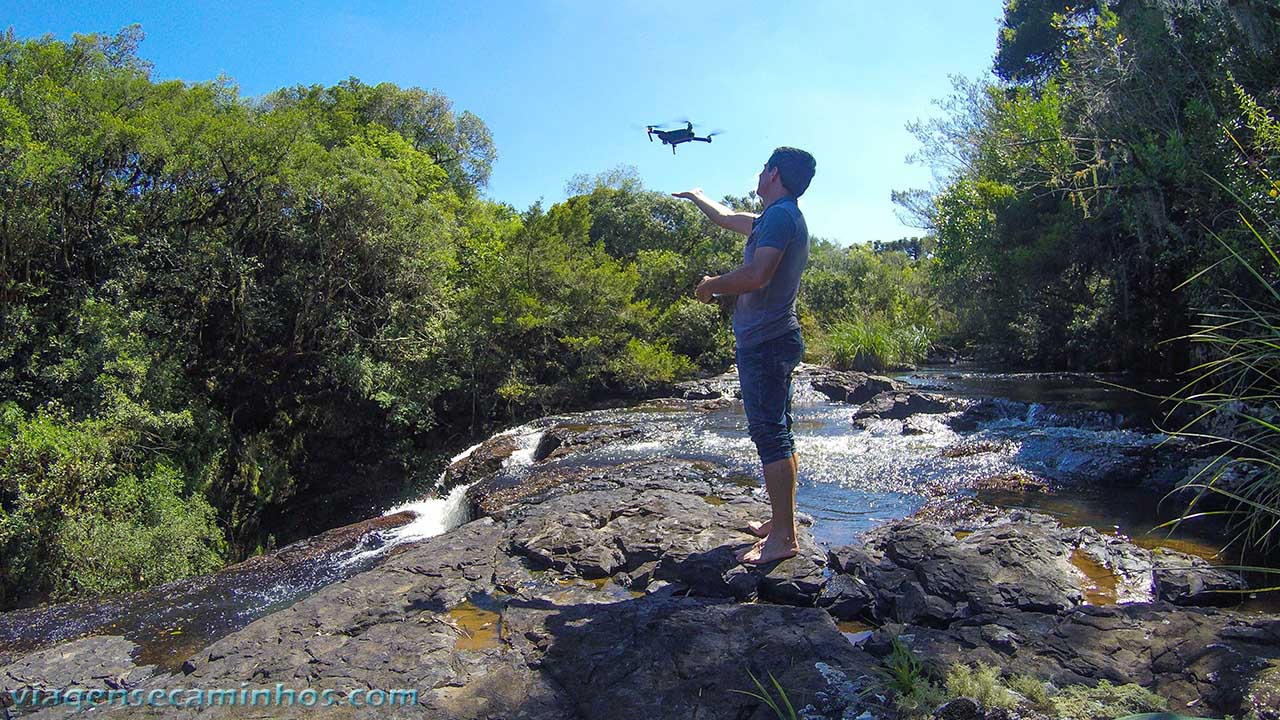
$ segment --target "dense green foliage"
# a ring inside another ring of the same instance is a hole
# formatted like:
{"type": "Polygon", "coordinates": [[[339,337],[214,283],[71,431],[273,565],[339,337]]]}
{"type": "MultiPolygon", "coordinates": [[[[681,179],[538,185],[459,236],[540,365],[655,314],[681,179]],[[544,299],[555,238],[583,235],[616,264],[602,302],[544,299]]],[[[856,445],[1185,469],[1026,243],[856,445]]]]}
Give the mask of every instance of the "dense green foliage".
{"type": "Polygon", "coordinates": [[[800,301],[806,339],[817,359],[838,368],[875,371],[921,362],[934,342],[954,331],[954,315],[944,308],[933,284],[938,262],[931,256],[932,242],[928,239],[911,238],[887,243],[842,248],[824,240],[815,240],[802,286],[800,301]]]}
{"type": "Polygon", "coordinates": [[[1197,514],[1206,506],[1237,521],[1241,544],[1272,548],[1280,514],[1275,352],[1280,309],[1277,229],[1280,225],[1280,133],[1274,112],[1280,105],[1280,5],[1252,0],[1079,0],[1007,0],[995,63],[997,82],[957,82],[955,95],[943,103],[946,117],[913,127],[925,145],[922,155],[947,177],[936,193],[909,191],[894,196],[904,208],[936,232],[937,292],[958,315],[958,336],[1006,362],[1043,367],[1138,369],[1189,373],[1190,379],[1178,395],[1181,406],[1194,408],[1187,425],[1172,430],[1212,445],[1222,453],[1192,483],[1201,492],[1188,514],[1197,514]]]}
{"type": "Polygon", "coordinates": [[[921,156],[947,177],[934,194],[908,190],[894,199],[936,234],[939,292],[958,317],[960,336],[996,358],[1039,367],[1183,369],[1191,363],[1186,342],[1162,343],[1185,334],[1198,308],[1216,302],[1216,288],[1239,286],[1240,268],[1219,265],[1183,291],[1175,292],[1183,282],[1225,255],[1215,236],[1256,258],[1257,245],[1237,220],[1235,195],[1260,199],[1270,213],[1275,202],[1256,195],[1257,184],[1249,168],[1260,159],[1236,146],[1254,147],[1243,115],[1280,104],[1280,9],[1270,2],[1214,0],[1190,3],[1165,0],[1008,0],[996,57],[997,82],[957,82],[956,94],[943,104],[946,117],[913,126],[924,145],[921,156]]]}

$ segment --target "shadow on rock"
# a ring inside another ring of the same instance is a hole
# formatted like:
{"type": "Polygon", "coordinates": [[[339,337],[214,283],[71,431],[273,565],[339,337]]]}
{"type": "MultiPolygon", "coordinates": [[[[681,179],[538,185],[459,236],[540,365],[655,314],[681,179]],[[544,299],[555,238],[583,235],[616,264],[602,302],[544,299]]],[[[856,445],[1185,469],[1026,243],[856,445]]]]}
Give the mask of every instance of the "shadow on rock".
{"type": "Polygon", "coordinates": [[[776,678],[797,710],[806,706],[823,717],[841,717],[858,706],[858,690],[865,684],[875,662],[868,654],[848,643],[827,614],[819,609],[736,603],[731,600],[648,596],[618,603],[564,606],[545,601],[510,601],[505,612],[513,635],[532,645],[531,651],[542,657],[540,668],[554,680],[581,718],[619,720],[660,717],[758,719],[774,717],[761,701],[735,691],[756,691],[751,674],[769,686],[769,674],[776,678]]]}

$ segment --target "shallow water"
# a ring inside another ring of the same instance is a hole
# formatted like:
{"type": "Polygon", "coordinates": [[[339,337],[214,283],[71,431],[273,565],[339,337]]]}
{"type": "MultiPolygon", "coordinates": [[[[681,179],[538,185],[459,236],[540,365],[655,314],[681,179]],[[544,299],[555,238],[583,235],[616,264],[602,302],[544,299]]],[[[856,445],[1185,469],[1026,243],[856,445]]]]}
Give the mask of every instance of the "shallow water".
{"type": "MultiPolygon", "coordinates": [[[[1146,452],[1167,439],[1163,434],[1123,428],[1113,413],[1123,409],[1123,395],[1108,391],[1089,394],[1088,408],[1098,413],[1060,412],[1058,405],[1035,402],[1036,397],[1072,398],[1071,389],[1083,386],[1079,375],[1056,379],[1037,376],[1034,389],[1019,394],[1033,403],[1027,406],[1010,403],[1008,413],[970,432],[959,433],[950,429],[939,415],[918,424],[927,432],[904,436],[901,421],[873,421],[865,430],[852,424],[854,406],[832,402],[803,383],[797,383],[793,408],[793,428],[799,460],[797,507],[814,519],[812,530],[820,545],[831,546],[849,543],[873,526],[917,512],[929,498],[942,493],[959,493],[985,479],[1016,472],[1042,478],[1058,488],[1070,489],[1082,486],[1126,456],[1146,452]]],[[[606,410],[545,419],[544,425],[558,420],[579,423],[634,423],[646,429],[643,439],[610,444],[591,452],[575,454],[559,462],[566,464],[590,464],[665,458],[715,461],[761,484],[761,472],[740,402],[708,412],[686,404],[657,401],[636,409],[606,410]]],[[[1071,501],[1082,524],[1091,524],[1093,498],[1080,492],[1071,501]]],[[[947,389],[940,394],[971,397],[972,389],[954,393],[947,389]]],[[[1002,376],[997,384],[1017,382],[1002,376]]],[[[971,373],[967,382],[974,383],[981,379],[971,373]]]]}

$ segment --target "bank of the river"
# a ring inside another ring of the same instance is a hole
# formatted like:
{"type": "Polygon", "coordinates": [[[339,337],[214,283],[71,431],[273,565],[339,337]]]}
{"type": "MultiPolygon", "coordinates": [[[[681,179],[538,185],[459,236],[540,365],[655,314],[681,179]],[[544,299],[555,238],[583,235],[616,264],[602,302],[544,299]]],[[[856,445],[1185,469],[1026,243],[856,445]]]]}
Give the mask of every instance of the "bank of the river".
{"type": "MultiPolygon", "coordinates": [[[[1172,477],[1185,457],[1123,418],[1107,420],[1093,408],[927,395],[895,381],[806,367],[797,386],[796,416],[802,459],[802,554],[763,569],[738,566],[733,554],[754,539],[740,528],[767,513],[729,378],[684,385],[674,397],[631,408],[548,418],[497,436],[457,458],[443,477],[451,496],[416,517],[454,518],[425,532],[402,513],[291,549],[266,576],[291,582],[288,568],[348,568],[343,574],[251,610],[235,607],[236,596],[252,596],[253,582],[204,585],[222,590],[224,623],[183,624],[207,599],[195,582],[116,602],[133,609],[92,624],[63,625],[36,610],[0,616],[0,678],[9,690],[25,685],[153,688],[417,688],[418,702],[393,716],[480,718],[771,717],[759,701],[733,691],[754,689],[749,676],[775,675],[807,717],[860,717],[884,691],[876,673],[899,638],[939,672],[951,662],[977,660],[1058,683],[1136,682],[1199,714],[1258,710],[1266,719],[1280,656],[1280,621],[1263,611],[1219,608],[1239,580],[1173,548],[1138,545],[1105,523],[1063,523],[1048,515],[984,504],[982,492],[1025,498],[1124,481],[1136,491],[1158,474],[1172,477]]],[[[175,716],[173,708],[110,710],[105,714],[175,716]]],[[[246,708],[218,707],[200,716],[245,717],[246,708]]],[[[71,621],[94,610],[42,609],[71,621]]],[[[305,708],[272,708],[271,716],[308,715],[305,708]]],[[[347,709],[340,716],[385,716],[385,711],[347,709]]]]}

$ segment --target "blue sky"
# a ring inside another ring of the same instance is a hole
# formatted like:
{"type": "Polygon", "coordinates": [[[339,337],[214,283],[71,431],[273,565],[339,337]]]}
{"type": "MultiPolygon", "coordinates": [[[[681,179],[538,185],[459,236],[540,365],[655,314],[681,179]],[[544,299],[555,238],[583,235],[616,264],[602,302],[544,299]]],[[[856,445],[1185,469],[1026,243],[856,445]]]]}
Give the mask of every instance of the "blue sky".
{"type": "Polygon", "coordinates": [[[153,78],[204,81],[226,73],[250,96],[295,84],[332,84],[353,75],[364,81],[437,88],[488,123],[499,153],[487,194],[522,210],[540,198],[547,204],[564,199],[566,181],[578,173],[595,174],[619,165],[634,165],[648,188],[669,192],[699,186],[714,196],[746,193],[773,147],[795,145],[815,154],[819,171],[802,204],[812,233],[847,244],[922,234],[897,222],[889,191],[929,184],[930,170],[905,162],[918,145],[903,126],[910,120],[938,114],[930,102],[950,93],[949,75],[988,76],[1003,0],[921,0],[891,3],[856,0],[767,4],[752,2],[435,2],[336,3],[208,2],[0,2],[0,25],[10,24],[21,38],[50,34],[68,40],[73,32],[113,32],[136,21],[147,33],[140,54],[154,63],[153,78]],[[724,129],[712,144],[683,144],[677,153],[645,137],[642,125],[685,117],[697,122],[697,130],[724,129]]]}

